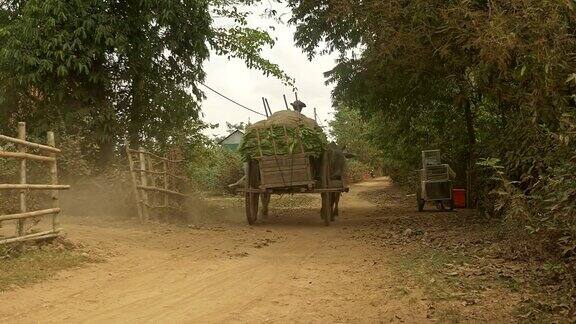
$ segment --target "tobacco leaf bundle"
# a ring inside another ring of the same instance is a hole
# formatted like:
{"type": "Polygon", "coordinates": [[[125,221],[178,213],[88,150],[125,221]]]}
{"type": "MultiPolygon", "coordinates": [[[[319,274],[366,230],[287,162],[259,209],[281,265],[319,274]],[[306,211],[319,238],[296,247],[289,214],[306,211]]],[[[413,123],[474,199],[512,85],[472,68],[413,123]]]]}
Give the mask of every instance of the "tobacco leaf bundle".
{"type": "Polygon", "coordinates": [[[297,112],[289,111],[282,111],[274,114],[268,119],[255,124],[248,127],[245,134],[239,150],[244,161],[245,161],[261,156],[285,155],[304,152],[316,157],[320,156],[324,150],[327,142],[326,137],[321,128],[312,120],[297,112]]]}

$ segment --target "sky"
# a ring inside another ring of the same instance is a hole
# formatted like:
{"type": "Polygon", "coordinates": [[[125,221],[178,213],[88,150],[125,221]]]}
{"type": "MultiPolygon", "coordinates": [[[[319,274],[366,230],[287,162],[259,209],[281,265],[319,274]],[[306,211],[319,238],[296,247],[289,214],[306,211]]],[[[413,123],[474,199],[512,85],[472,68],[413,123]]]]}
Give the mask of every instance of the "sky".
{"type": "MultiPolygon", "coordinates": [[[[302,112],[313,119],[313,108],[317,107],[318,121],[322,126],[326,127],[334,112],[331,102],[332,85],[326,86],[323,73],[334,68],[336,55],[315,56],[311,62],[300,48],[296,47],[294,37],[295,27],[255,15],[250,22],[261,27],[274,26],[275,30],[270,32],[272,37],[277,39],[273,49],[267,48],[263,51],[263,56],[280,66],[288,75],[296,80],[295,86],[298,90],[298,98],[308,106],[302,112]]],[[[285,109],[282,94],[286,95],[289,103],[295,100],[291,87],[286,87],[277,78],[264,76],[261,71],[248,69],[242,60],[235,59],[231,60],[212,54],[210,60],[205,63],[204,68],[207,74],[205,84],[236,101],[252,109],[263,112],[262,97],[267,97],[273,112],[285,109]]],[[[266,118],[241,108],[201,86],[207,98],[202,102],[202,111],[206,122],[221,125],[217,128],[205,131],[208,135],[213,136],[227,135],[226,122],[236,123],[249,121],[253,123],[266,118]]],[[[285,13],[289,12],[287,8],[282,8],[285,13]]],[[[284,15],[283,20],[288,20],[284,15]]]]}

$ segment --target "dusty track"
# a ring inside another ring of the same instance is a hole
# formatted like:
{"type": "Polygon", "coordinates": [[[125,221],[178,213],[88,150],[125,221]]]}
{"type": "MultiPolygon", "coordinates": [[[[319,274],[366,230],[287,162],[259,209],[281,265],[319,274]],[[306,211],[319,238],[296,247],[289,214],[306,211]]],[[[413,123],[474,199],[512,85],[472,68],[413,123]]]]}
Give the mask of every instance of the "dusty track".
{"type": "Polygon", "coordinates": [[[465,221],[469,216],[466,212],[450,213],[416,213],[412,200],[384,178],[352,186],[352,193],[345,195],[341,202],[341,216],[332,227],[324,227],[319,215],[319,202],[317,197],[303,206],[273,209],[270,219],[254,227],[244,226],[242,208],[233,209],[232,216],[237,222],[206,226],[141,225],[103,217],[97,218],[68,217],[64,219],[70,238],[105,256],[104,262],[90,264],[83,268],[64,272],[46,282],[0,294],[0,322],[43,323],[79,322],[86,323],[130,322],[178,323],[201,322],[422,322],[434,320],[449,321],[509,321],[516,306],[529,295],[501,284],[502,279],[517,276],[509,272],[524,263],[520,261],[507,261],[500,256],[486,257],[485,249],[493,250],[494,243],[484,238],[486,224],[465,221]],[[464,259],[459,255],[465,247],[471,256],[464,259]]]}
{"type": "Polygon", "coordinates": [[[417,295],[409,308],[391,295],[394,283],[381,259],[381,250],[349,237],[345,232],[368,218],[376,207],[358,197],[357,193],[388,185],[381,181],[354,186],[352,193],[343,198],[341,217],[336,225],[328,228],[322,225],[316,206],[279,211],[265,223],[252,228],[242,225],[229,225],[221,227],[194,228],[162,227],[133,228],[129,226],[103,225],[94,220],[80,221],[69,218],[68,231],[71,238],[113,254],[105,262],[90,265],[83,269],[66,272],[47,282],[30,287],[0,294],[0,321],[5,322],[162,322],[259,322],[272,321],[327,322],[417,320],[426,318],[425,305],[421,304],[417,295]]]}

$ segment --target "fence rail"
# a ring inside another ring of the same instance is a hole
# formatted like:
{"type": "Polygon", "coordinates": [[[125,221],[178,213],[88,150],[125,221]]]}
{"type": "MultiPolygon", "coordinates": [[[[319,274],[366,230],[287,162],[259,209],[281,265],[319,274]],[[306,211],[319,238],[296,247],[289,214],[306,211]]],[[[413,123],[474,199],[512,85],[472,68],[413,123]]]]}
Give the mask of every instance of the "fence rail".
{"type": "Polygon", "coordinates": [[[145,221],[150,219],[152,213],[156,216],[166,216],[168,212],[183,212],[187,188],[190,179],[185,176],[184,168],[183,168],[185,160],[176,157],[162,156],[147,151],[143,148],[131,149],[129,144],[126,140],[125,145],[126,154],[133,185],[133,190],[136,201],[138,215],[141,221],[145,221]]]}
{"type": "Polygon", "coordinates": [[[20,159],[19,172],[19,184],[0,184],[0,190],[19,190],[19,213],[3,215],[0,215],[0,228],[1,222],[10,221],[16,221],[16,233],[14,237],[0,239],[0,244],[4,244],[34,240],[39,240],[57,237],[61,232],[59,221],[59,215],[61,211],[59,200],[59,191],[71,188],[67,185],[59,185],[58,178],[57,155],[61,150],[55,147],[55,137],[53,132],[47,132],[47,145],[30,142],[26,140],[26,124],[22,122],[18,124],[18,139],[4,135],[0,135],[0,140],[14,144],[18,147],[18,152],[0,150],[0,158],[20,159]],[[50,176],[50,184],[31,184],[27,183],[27,160],[33,160],[47,163],[50,176]],[[28,211],[27,196],[29,190],[41,190],[50,191],[51,195],[51,208],[34,211],[28,211]],[[30,218],[44,217],[52,215],[51,230],[34,233],[26,233],[25,226],[26,221],[30,218]],[[46,155],[36,154],[31,154],[27,152],[28,148],[47,152],[46,155]]]}

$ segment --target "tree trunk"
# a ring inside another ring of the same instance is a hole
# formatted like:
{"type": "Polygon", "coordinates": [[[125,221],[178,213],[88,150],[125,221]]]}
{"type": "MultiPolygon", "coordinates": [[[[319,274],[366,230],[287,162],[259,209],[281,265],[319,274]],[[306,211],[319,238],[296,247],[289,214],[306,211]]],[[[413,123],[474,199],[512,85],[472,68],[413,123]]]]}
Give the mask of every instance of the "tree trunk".
{"type": "Polygon", "coordinates": [[[141,89],[143,85],[140,76],[136,70],[137,69],[133,69],[131,89],[130,91],[131,95],[130,114],[130,123],[128,127],[128,133],[129,139],[131,146],[136,147],[141,146],[141,141],[142,139],[140,135],[142,131],[143,126],[143,122],[142,109],[143,108],[142,95],[143,95],[141,89]]]}
{"type": "Polygon", "coordinates": [[[130,89],[129,118],[129,125],[127,125],[128,137],[131,146],[136,148],[142,145],[142,133],[146,117],[144,111],[147,104],[145,90],[144,70],[145,66],[145,54],[142,48],[142,42],[146,41],[144,29],[147,22],[141,13],[142,2],[137,0],[129,0],[125,4],[126,15],[131,19],[128,19],[130,33],[129,36],[131,43],[128,49],[127,60],[128,71],[131,79],[130,89]]]}
{"type": "Polygon", "coordinates": [[[474,124],[474,115],[471,108],[471,104],[469,99],[465,98],[462,102],[463,107],[465,115],[467,131],[468,143],[468,207],[475,208],[477,204],[476,193],[476,186],[477,182],[476,171],[476,134],[474,124]]]}

